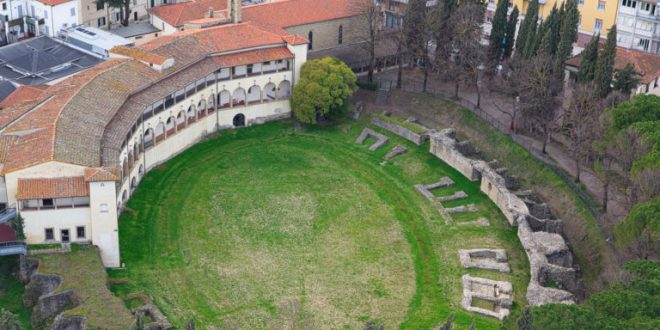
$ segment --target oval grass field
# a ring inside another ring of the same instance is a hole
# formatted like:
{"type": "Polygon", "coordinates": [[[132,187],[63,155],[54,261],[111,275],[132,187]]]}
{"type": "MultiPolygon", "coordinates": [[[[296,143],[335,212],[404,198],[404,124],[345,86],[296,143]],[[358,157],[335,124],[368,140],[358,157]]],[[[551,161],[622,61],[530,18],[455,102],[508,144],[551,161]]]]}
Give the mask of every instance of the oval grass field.
{"type": "Polygon", "coordinates": [[[189,319],[194,319],[199,329],[213,328],[268,329],[300,328],[315,329],[362,329],[368,320],[377,320],[392,328],[422,329],[438,325],[452,312],[456,312],[455,325],[467,328],[473,319],[479,329],[497,328],[499,321],[463,312],[460,307],[460,276],[464,273],[513,281],[517,301],[522,301],[527,283],[527,262],[513,230],[476,186],[427,153],[428,145],[417,147],[394,138],[383,148],[375,152],[368,151],[369,139],[363,146],[353,143],[361,128],[359,123],[294,132],[289,122],[279,122],[233,131],[223,131],[148,173],[132,197],[119,220],[121,255],[127,269],[110,271],[111,277],[124,280],[111,288],[121,297],[134,291],[148,294],[174,324],[180,327],[189,319]],[[431,204],[414,190],[412,184],[434,182],[447,174],[458,183],[447,194],[458,188],[470,194],[469,202],[477,204],[481,210],[473,215],[489,217],[492,226],[485,228],[445,224],[431,204]],[[457,248],[492,247],[506,248],[511,258],[512,274],[465,270],[458,263],[457,248]],[[383,164],[381,156],[397,143],[405,144],[411,151],[383,164]]]}

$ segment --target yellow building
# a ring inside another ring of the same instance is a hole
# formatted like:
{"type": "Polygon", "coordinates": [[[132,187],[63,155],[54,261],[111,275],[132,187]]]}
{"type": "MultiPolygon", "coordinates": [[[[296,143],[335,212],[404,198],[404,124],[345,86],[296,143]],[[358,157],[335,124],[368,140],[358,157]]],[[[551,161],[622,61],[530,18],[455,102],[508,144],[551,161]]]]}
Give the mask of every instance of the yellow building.
{"type": "MultiPolygon", "coordinates": [[[[600,31],[602,35],[606,34],[610,27],[616,24],[617,9],[619,2],[618,0],[577,0],[580,13],[579,35],[578,42],[579,47],[585,44],[595,32],[600,31]]],[[[545,18],[548,16],[555,5],[559,8],[565,0],[539,0],[539,18],[545,18]]],[[[512,4],[518,6],[522,16],[525,13],[530,2],[529,0],[511,0],[512,4]]],[[[489,6],[494,12],[496,0],[489,0],[489,6]]]]}

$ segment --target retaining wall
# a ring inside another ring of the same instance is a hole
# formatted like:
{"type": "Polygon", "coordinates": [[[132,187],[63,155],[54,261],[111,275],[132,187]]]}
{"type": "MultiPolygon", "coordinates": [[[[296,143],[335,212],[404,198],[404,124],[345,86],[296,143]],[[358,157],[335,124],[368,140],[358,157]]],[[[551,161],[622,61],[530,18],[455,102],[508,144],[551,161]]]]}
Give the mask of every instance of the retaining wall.
{"type": "Polygon", "coordinates": [[[426,137],[422,134],[418,134],[407,128],[380,119],[376,117],[372,117],[371,121],[375,125],[379,127],[383,128],[412,142],[418,145],[422,145],[426,141],[426,137]]]}
{"type": "MultiPolygon", "coordinates": [[[[498,207],[505,216],[511,225],[518,226],[517,234],[524,248],[530,263],[530,281],[526,296],[528,304],[534,306],[553,303],[575,303],[575,295],[571,292],[580,292],[582,285],[575,269],[571,267],[572,263],[572,256],[563,237],[557,233],[543,231],[545,226],[530,226],[529,220],[558,222],[561,220],[539,219],[531,214],[528,205],[506,186],[506,180],[504,176],[483,161],[472,159],[462,153],[458,147],[454,129],[445,129],[430,135],[431,145],[430,152],[460,172],[469,179],[473,181],[481,179],[480,188],[498,207]],[[561,288],[548,287],[548,285],[560,287],[561,288]]],[[[556,225],[552,228],[562,227],[556,225]]]]}

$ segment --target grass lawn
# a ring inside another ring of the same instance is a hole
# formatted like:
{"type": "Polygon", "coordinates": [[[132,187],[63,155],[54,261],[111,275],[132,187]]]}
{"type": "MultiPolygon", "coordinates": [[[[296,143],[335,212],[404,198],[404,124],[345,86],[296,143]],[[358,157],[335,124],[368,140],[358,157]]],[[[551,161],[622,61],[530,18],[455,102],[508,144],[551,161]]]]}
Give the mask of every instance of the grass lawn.
{"type": "Polygon", "coordinates": [[[72,252],[64,254],[38,255],[33,257],[40,260],[39,272],[45,274],[57,274],[63,276],[64,280],[57,292],[61,292],[73,288],[77,296],[81,298],[83,302],[81,306],[64,312],[64,316],[87,316],[89,329],[115,329],[120,330],[129,329],[133,321],[132,316],[121,300],[113,295],[107,288],[107,277],[97,249],[91,246],[72,244],[72,252]]]}
{"type": "Polygon", "coordinates": [[[149,295],[175,325],[181,326],[189,319],[194,319],[201,328],[239,327],[245,329],[259,329],[292,327],[361,329],[368,320],[380,320],[388,328],[427,329],[440,324],[452,312],[456,312],[455,326],[466,329],[474,319],[478,329],[499,329],[499,321],[465,312],[460,307],[461,287],[460,278],[464,273],[513,282],[517,302],[523,302],[528,280],[528,262],[513,229],[477,186],[428,153],[428,144],[419,147],[383,131],[391,140],[387,146],[375,152],[368,151],[369,141],[363,145],[353,143],[363,128],[360,123],[349,121],[340,126],[308,129],[302,132],[294,132],[289,122],[281,122],[227,131],[197,145],[147,174],[120,217],[120,244],[125,270],[111,270],[110,276],[121,280],[111,287],[118,296],[139,292],[149,295]],[[447,175],[456,182],[456,186],[433,192],[442,195],[457,187],[471,195],[465,202],[476,204],[479,209],[472,217],[487,216],[492,226],[483,228],[445,224],[436,209],[413,188],[413,184],[434,182],[447,175]],[[464,270],[459,263],[457,249],[475,247],[499,247],[509,252],[513,273],[507,274],[485,271],[464,270]],[[409,152],[382,164],[382,156],[397,143],[408,146],[409,152]]]}
{"type": "Polygon", "coordinates": [[[4,256],[0,258],[0,309],[5,309],[17,315],[21,323],[26,330],[31,328],[30,323],[31,309],[23,307],[23,297],[24,287],[14,275],[18,270],[18,256],[4,256]]]}

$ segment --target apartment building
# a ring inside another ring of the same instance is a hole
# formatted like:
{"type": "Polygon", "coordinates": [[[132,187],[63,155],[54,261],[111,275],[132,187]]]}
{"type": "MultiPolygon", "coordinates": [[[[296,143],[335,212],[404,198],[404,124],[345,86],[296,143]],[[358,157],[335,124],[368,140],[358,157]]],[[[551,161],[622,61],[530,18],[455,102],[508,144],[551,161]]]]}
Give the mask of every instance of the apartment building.
{"type": "Polygon", "coordinates": [[[617,25],[617,42],[619,46],[656,54],[660,54],[660,1],[656,0],[621,0],[618,10],[617,25]]]}

